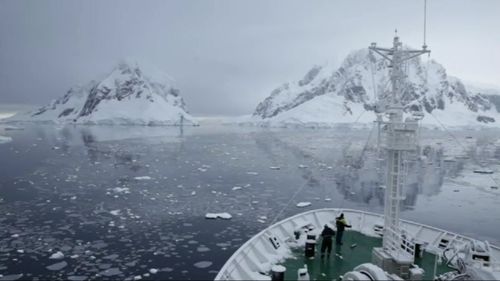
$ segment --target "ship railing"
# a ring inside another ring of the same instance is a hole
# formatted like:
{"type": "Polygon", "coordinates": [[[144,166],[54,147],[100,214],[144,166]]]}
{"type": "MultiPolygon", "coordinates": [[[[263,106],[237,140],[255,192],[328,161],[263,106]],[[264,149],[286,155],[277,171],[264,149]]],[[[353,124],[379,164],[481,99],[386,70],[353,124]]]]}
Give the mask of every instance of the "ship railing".
{"type": "Polygon", "coordinates": [[[412,240],[407,234],[400,231],[397,231],[391,228],[386,228],[384,235],[386,235],[389,237],[383,237],[387,244],[385,246],[389,252],[393,254],[395,258],[396,257],[401,257],[402,255],[413,258],[415,254],[415,244],[412,240]]]}
{"type": "Polygon", "coordinates": [[[500,262],[496,261],[488,261],[478,260],[474,260],[470,262],[473,267],[480,268],[489,268],[493,271],[498,272],[500,272],[500,262]]]}

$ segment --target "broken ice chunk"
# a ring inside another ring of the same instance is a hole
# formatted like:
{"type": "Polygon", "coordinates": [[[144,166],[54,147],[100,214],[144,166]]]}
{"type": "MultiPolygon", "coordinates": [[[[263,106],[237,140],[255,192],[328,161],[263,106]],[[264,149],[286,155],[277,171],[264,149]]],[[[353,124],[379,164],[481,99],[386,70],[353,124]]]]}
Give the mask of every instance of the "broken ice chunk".
{"type": "Polygon", "coordinates": [[[208,261],[201,261],[194,264],[194,266],[198,268],[202,268],[200,269],[210,267],[212,264],[212,262],[208,261]]]}
{"type": "Polygon", "coordinates": [[[67,266],[67,262],[63,261],[62,262],[56,263],[46,267],[49,270],[53,271],[57,271],[62,269],[67,266]]]}
{"type": "Polygon", "coordinates": [[[205,216],[205,218],[210,219],[215,219],[219,218],[224,219],[231,219],[232,217],[229,213],[225,212],[221,213],[207,213],[205,216]]]}
{"type": "Polygon", "coordinates": [[[311,202],[299,202],[296,206],[300,208],[306,207],[311,205],[311,202]]]}
{"type": "Polygon", "coordinates": [[[49,259],[62,259],[64,258],[64,254],[60,251],[59,251],[55,253],[50,256],[49,259]]]}
{"type": "Polygon", "coordinates": [[[152,274],[156,274],[158,271],[158,269],[154,268],[152,268],[148,271],[152,274]]]}

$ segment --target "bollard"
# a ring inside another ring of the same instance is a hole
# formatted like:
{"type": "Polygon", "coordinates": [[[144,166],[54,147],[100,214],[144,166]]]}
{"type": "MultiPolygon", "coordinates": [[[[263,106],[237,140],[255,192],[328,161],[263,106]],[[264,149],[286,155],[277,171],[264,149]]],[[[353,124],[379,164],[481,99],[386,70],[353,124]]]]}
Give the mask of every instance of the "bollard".
{"type": "Polygon", "coordinates": [[[308,239],[307,241],[306,239],[305,250],[305,256],[308,258],[314,257],[315,255],[315,250],[316,240],[314,240],[308,239]]]}
{"type": "Polygon", "coordinates": [[[285,271],[286,273],[286,267],[285,267],[281,265],[274,265],[271,270],[271,280],[274,281],[284,281],[285,271]]]}
{"type": "Polygon", "coordinates": [[[423,256],[423,245],[419,243],[415,243],[414,253],[414,257],[415,259],[420,258],[424,257],[423,256]]]}

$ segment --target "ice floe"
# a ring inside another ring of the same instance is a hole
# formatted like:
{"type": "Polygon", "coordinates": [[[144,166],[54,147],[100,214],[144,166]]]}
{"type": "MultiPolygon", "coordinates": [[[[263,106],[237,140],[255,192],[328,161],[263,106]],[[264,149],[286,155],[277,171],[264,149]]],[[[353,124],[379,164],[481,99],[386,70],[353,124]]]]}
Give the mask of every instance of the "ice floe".
{"type": "Polygon", "coordinates": [[[121,193],[128,194],[130,193],[130,189],[127,187],[116,187],[111,190],[116,193],[121,193]]]}
{"type": "Polygon", "coordinates": [[[2,276],[0,274],[0,280],[11,281],[18,280],[23,277],[23,274],[12,274],[8,275],[2,276]]]}
{"type": "Polygon", "coordinates": [[[194,266],[198,268],[202,268],[201,269],[210,267],[212,264],[212,262],[208,261],[201,261],[194,264],[194,266]]]}
{"type": "Polygon", "coordinates": [[[119,268],[110,268],[103,271],[102,271],[98,274],[100,275],[108,277],[117,275],[122,274],[122,273],[119,268]]]}
{"type": "Polygon", "coordinates": [[[23,130],[25,129],[21,127],[11,126],[7,126],[3,128],[5,129],[3,130],[7,131],[22,130],[23,130]]]}
{"type": "Polygon", "coordinates": [[[68,280],[73,281],[84,281],[88,279],[88,277],[86,276],[80,276],[72,275],[74,276],[70,276],[69,275],[68,280]]]}
{"type": "Polygon", "coordinates": [[[159,270],[155,268],[151,268],[150,270],[149,268],[149,272],[152,274],[154,274],[158,273],[159,270]]]}
{"type": "Polygon", "coordinates": [[[62,259],[64,258],[64,254],[60,251],[57,252],[52,254],[49,258],[50,259],[62,259]]]}
{"type": "Polygon", "coordinates": [[[222,212],[224,213],[206,213],[205,218],[210,219],[215,219],[219,218],[222,219],[231,219],[232,217],[232,215],[226,212],[222,212]]]}
{"type": "Polygon", "coordinates": [[[296,206],[300,208],[307,207],[311,205],[311,202],[299,202],[296,206]]]}
{"type": "Polygon", "coordinates": [[[46,267],[49,270],[53,271],[57,271],[62,269],[68,265],[67,262],[63,261],[61,262],[59,262],[46,267]]]}
{"type": "Polygon", "coordinates": [[[12,138],[7,136],[1,136],[0,134],[0,144],[8,143],[12,141],[12,138]]]}

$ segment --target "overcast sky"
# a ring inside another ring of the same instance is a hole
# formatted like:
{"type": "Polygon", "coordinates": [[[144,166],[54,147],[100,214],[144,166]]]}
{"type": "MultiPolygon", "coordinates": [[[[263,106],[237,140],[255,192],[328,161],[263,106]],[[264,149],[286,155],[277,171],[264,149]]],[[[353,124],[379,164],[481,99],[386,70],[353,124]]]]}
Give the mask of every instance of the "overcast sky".
{"type": "MultiPolygon", "coordinates": [[[[423,0],[393,1],[330,1],[290,1],[220,0],[136,1],[110,0],[104,1],[0,0],[0,104],[45,104],[51,99],[61,96],[74,84],[84,84],[108,73],[121,58],[130,57],[155,65],[173,77],[191,112],[197,115],[234,115],[250,113],[270,91],[286,81],[300,79],[313,65],[328,62],[339,64],[344,56],[352,50],[366,47],[374,40],[381,46],[390,45],[395,27],[404,43],[418,47],[423,43],[423,0]]],[[[427,42],[432,52],[432,57],[444,65],[449,73],[470,81],[500,85],[500,0],[428,0],[428,31],[427,42]]]]}

